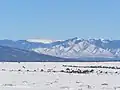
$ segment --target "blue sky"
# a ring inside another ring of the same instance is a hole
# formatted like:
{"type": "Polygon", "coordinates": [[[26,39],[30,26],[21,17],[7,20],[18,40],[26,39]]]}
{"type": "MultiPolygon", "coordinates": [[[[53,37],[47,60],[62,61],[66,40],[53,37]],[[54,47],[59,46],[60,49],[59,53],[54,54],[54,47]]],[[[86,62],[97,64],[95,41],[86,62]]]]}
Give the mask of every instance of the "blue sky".
{"type": "Polygon", "coordinates": [[[65,39],[73,37],[90,38],[105,38],[120,39],[120,0],[0,0],[0,39],[14,39],[14,40],[18,39],[39,38],[62,39],[65,39]]]}

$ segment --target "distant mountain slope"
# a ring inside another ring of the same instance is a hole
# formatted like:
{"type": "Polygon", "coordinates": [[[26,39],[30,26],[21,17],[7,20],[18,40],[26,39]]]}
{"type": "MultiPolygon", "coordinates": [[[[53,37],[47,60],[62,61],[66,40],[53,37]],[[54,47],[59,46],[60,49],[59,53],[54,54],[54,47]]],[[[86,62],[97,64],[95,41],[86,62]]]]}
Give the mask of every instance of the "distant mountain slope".
{"type": "Polygon", "coordinates": [[[13,40],[0,40],[0,45],[4,46],[8,46],[10,47],[22,49],[32,51],[34,51],[41,54],[41,53],[44,54],[58,57],[67,58],[87,58],[85,57],[90,58],[120,58],[120,40],[115,40],[99,39],[88,39],[88,40],[75,37],[76,38],[67,39],[69,40],[57,41],[48,43],[47,41],[47,43],[35,42],[35,39],[34,42],[29,41],[25,40],[11,41],[13,40]]]}
{"type": "Polygon", "coordinates": [[[26,40],[21,40],[15,41],[9,40],[5,39],[7,40],[0,40],[0,45],[5,46],[17,48],[22,49],[29,50],[33,48],[43,47],[47,47],[47,44],[35,42],[29,42],[26,40]]]}
{"type": "Polygon", "coordinates": [[[56,45],[50,48],[40,48],[32,49],[35,51],[39,53],[41,53],[54,56],[61,57],[70,58],[74,58],[89,57],[102,57],[106,58],[106,57],[110,58],[114,57],[114,54],[111,52],[107,50],[97,46],[95,44],[91,44],[88,40],[79,40],[76,38],[72,39],[70,39],[63,42],[61,42],[61,44],[56,45]]]}
{"type": "Polygon", "coordinates": [[[23,50],[15,48],[8,47],[4,46],[0,46],[0,61],[25,61],[23,62],[28,61],[33,61],[31,62],[36,61],[62,61],[62,59],[55,57],[50,56],[42,54],[39,54],[32,51],[23,50]]]}
{"type": "Polygon", "coordinates": [[[37,49],[33,48],[33,50],[39,53],[41,53],[54,56],[62,57],[73,58],[94,57],[99,58],[97,57],[102,58],[100,57],[109,58],[119,58],[120,56],[120,40],[113,40],[97,39],[87,39],[89,40],[81,39],[76,37],[71,39],[70,39],[59,42],[55,42],[51,44],[54,45],[50,48],[45,48],[47,47],[43,48],[44,47],[36,48],[37,49]]]}

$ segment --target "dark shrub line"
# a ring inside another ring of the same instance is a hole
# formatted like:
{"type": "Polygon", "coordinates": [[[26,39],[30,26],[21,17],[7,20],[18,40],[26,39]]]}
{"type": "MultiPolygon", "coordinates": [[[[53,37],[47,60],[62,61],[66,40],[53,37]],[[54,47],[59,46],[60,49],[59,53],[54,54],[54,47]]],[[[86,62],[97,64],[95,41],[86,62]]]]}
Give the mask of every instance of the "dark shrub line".
{"type": "Polygon", "coordinates": [[[117,67],[111,66],[113,67],[109,66],[77,66],[67,65],[63,65],[63,67],[71,67],[84,68],[100,68],[113,69],[120,69],[120,67],[119,67],[115,66],[117,67]]]}

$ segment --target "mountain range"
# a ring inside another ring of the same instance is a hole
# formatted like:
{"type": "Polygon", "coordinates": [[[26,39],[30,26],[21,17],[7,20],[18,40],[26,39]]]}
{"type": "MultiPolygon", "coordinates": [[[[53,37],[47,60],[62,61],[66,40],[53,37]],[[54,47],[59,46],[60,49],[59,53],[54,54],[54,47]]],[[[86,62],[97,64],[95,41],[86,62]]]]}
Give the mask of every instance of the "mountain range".
{"type": "Polygon", "coordinates": [[[56,57],[51,56],[43,54],[39,54],[33,51],[24,50],[16,48],[13,48],[5,46],[0,46],[0,62],[40,62],[45,61],[43,62],[52,61],[63,61],[63,59],[56,57]]]}
{"type": "Polygon", "coordinates": [[[104,59],[111,60],[119,60],[120,56],[120,40],[116,40],[102,39],[84,39],[76,37],[75,38],[71,38],[66,40],[42,40],[38,39],[20,40],[15,41],[11,40],[0,40],[0,51],[2,54],[2,55],[0,58],[1,61],[2,57],[2,56],[10,54],[12,54],[8,57],[13,56],[15,57],[10,59],[8,58],[5,60],[19,60],[21,59],[22,61],[27,60],[46,61],[55,60],[55,59],[59,61],[69,60],[85,60],[83,59],[92,60],[104,59]],[[43,59],[43,58],[42,56],[49,57],[45,59],[43,59]],[[11,53],[12,52],[18,52],[16,53],[11,53]],[[27,54],[23,53],[26,52],[27,54]],[[20,54],[21,57],[19,57],[20,54]],[[18,58],[14,58],[17,57],[18,56],[18,58]],[[8,50],[7,52],[5,51],[8,50]]]}

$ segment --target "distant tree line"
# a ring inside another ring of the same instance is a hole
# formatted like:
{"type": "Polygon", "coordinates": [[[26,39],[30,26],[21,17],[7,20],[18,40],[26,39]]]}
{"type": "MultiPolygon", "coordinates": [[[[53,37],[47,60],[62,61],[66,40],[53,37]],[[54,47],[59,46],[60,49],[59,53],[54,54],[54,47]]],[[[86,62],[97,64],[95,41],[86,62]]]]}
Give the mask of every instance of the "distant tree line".
{"type": "Polygon", "coordinates": [[[114,69],[120,69],[120,67],[114,66],[81,66],[69,65],[63,65],[63,67],[71,67],[84,68],[101,68],[114,69]]]}

